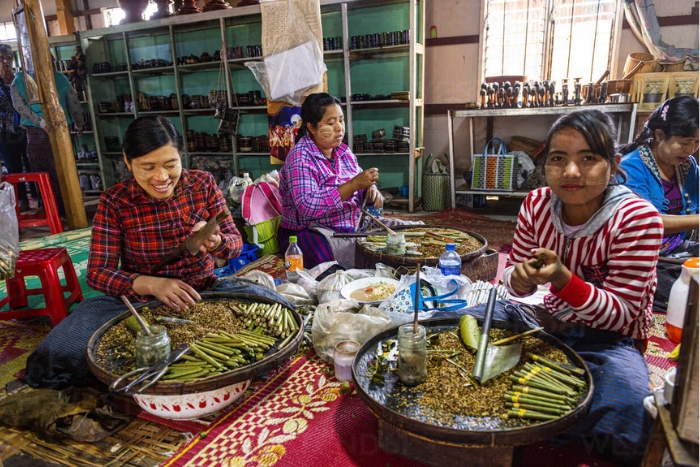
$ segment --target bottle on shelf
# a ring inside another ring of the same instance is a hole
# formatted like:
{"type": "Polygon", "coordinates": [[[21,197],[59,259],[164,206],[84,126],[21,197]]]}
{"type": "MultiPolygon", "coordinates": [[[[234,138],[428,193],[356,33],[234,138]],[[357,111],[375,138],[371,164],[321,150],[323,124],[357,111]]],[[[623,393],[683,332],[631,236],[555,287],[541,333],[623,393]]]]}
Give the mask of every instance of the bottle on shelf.
{"type": "Polygon", "coordinates": [[[697,274],[700,270],[700,261],[698,257],[687,259],[683,264],[680,277],[674,283],[671,289],[667,308],[666,325],[667,334],[672,341],[679,344],[681,340],[691,278],[693,274],[697,274]]]}
{"type": "Polygon", "coordinates": [[[455,250],[455,243],[448,243],[445,250],[438,259],[438,266],[444,276],[455,275],[461,275],[461,267],[462,263],[459,254],[455,250]]]}
{"type": "Polygon", "coordinates": [[[295,284],[298,279],[298,271],[303,269],[303,254],[297,243],[297,236],[289,236],[289,245],[285,253],[285,264],[287,279],[295,284]]]}

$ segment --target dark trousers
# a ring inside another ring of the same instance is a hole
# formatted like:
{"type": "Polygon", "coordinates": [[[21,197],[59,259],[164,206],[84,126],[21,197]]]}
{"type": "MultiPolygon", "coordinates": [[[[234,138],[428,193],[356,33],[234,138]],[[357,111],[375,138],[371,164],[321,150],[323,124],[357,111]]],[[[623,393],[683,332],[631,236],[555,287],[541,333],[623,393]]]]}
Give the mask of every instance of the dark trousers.
{"type": "Polygon", "coordinates": [[[56,166],[49,136],[45,131],[38,127],[27,127],[27,157],[31,167],[34,172],[44,172],[48,173],[58,209],[61,215],[65,215],[65,210],[57,173],[56,166]]]}
{"type": "MultiPolygon", "coordinates": [[[[32,172],[26,154],[27,143],[26,134],[23,130],[17,133],[0,133],[0,156],[9,174],[28,172],[32,172]]],[[[21,201],[26,203],[28,200],[25,184],[19,184],[17,187],[18,203],[21,201]]],[[[35,184],[31,183],[31,188],[32,198],[36,199],[37,195],[35,184]]]]}

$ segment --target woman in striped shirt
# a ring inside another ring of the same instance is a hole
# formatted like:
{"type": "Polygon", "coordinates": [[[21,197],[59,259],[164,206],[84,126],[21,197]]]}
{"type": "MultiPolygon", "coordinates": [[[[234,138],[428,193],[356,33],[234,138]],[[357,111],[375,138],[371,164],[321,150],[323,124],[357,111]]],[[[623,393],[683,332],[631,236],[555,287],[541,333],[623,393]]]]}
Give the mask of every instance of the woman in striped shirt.
{"type": "Polygon", "coordinates": [[[643,399],[650,394],[648,370],[642,355],[648,338],[652,316],[651,310],[656,283],[655,269],[664,226],[655,208],[616,181],[620,158],[615,149],[616,133],[610,117],[596,109],[569,113],[558,120],[548,134],[544,170],[548,186],[529,192],[520,210],[512,249],[504,275],[505,284],[514,296],[526,296],[534,293],[539,285],[549,283],[550,287],[538,316],[540,323],[579,353],[591,371],[595,387],[595,393],[589,414],[566,433],[567,437],[585,439],[619,461],[635,463],[643,456],[652,420],[643,407],[643,399]]]}

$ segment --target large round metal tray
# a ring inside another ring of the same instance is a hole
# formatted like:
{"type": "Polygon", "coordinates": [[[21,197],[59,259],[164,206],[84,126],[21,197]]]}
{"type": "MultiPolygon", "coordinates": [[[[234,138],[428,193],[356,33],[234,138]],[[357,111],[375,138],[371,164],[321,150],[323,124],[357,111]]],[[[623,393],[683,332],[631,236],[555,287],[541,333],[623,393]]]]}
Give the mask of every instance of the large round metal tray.
{"type": "MultiPolygon", "coordinates": [[[[436,266],[440,257],[408,256],[401,256],[389,255],[384,252],[371,250],[359,242],[357,242],[357,253],[359,262],[365,267],[369,262],[373,264],[380,262],[394,267],[405,266],[411,268],[419,264],[427,266],[436,266]]],[[[488,247],[488,242],[482,235],[465,229],[450,226],[430,225],[407,225],[392,227],[392,230],[398,231],[408,229],[450,229],[460,231],[468,234],[481,243],[481,247],[474,251],[460,255],[462,262],[462,273],[466,274],[466,271],[470,262],[482,256],[488,247]]],[[[385,234],[385,230],[376,230],[376,234],[385,234]]],[[[371,231],[370,234],[375,234],[375,231],[371,231]]]]}
{"type": "MultiPolygon", "coordinates": [[[[572,349],[559,340],[543,332],[537,334],[538,338],[562,350],[571,365],[584,369],[588,389],[579,397],[578,404],[572,411],[557,419],[543,422],[518,422],[513,426],[504,426],[503,421],[495,417],[471,417],[454,421],[450,426],[441,425],[422,414],[415,400],[420,394],[417,389],[406,395],[396,373],[389,371],[384,374],[385,381],[383,385],[370,383],[367,367],[374,360],[376,349],[388,339],[397,339],[398,328],[393,328],[374,336],[361,347],[353,363],[353,378],[362,399],[375,416],[396,428],[433,440],[476,446],[513,446],[527,444],[548,439],[563,432],[585,414],[592,400],[593,386],[591,375],[581,357],[572,349]]],[[[421,325],[425,327],[428,335],[458,328],[459,318],[422,320],[421,325]]],[[[491,326],[495,328],[522,330],[513,323],[494,320],[491,326]]]]}
{"type": "MultiPolygon", "coordinates": [[[[301,317],[296,311],[292,310],[294,318],[299,328],[296,335],[292,339],[284,348],[278,349],[276,344],[266,352],[263,359],[241,368],[205,378],[187,382],[167,382],[160,381],[143,391],[143,394],[166,395],[173,395],[188,394],[208,391],[232,385],[239,382],[261,377],[271,370],[278,367],[298,350],[303,338],[303,326],[301,317]]],[[[131,315],[129,311],[125,312],[106,323],[95,332],[88,343],[88,366],[95,377],[108,386],[120,376],[98,365],[96,358],[96,352],[103,336],[110,328],[131,315]]],[[[270,298],[249,293],[233,292],[201,292],[202,301],[216,301],[224,299],[237,299],[243,301],[253,301],[265,303],[278,303],[270,298]]],[[[160,306],[161,302],[156,301],[148,303],[148,307],[160,306]]],[[[137,311],[147,305],[136,306],[137,311]]]]}

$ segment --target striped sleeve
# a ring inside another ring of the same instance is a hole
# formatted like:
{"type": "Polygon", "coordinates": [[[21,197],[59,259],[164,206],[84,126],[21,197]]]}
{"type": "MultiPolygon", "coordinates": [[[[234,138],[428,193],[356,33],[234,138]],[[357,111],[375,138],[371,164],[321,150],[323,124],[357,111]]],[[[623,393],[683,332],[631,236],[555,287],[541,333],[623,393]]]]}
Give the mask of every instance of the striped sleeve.
{"type": "MultiPolygon", "coordinates": [[[[507,260],[506,267],[503,274],[503,281],[512,296],[521,296],[516,293],[511,286],[511,278],[515,265],[532,258],[531,250],[540,246],[536,239],[536,225],[538,217],[536,213],[540,211],[544,208],[544,204],[548,203],[548,197],[544,196],[544,189],[539,189],[529,193],[521,205],[519,213],[511,251],[507,260]]],[[[534,287],[533,292],[537,289],[534,287]]]]}
{"type": "MultiPolygon", "coordinates": [[[[591,283],[582,281],[579,270],[563,290],[552,290],[554,296],[568,303],[575,313],[568,320],[583,322],[594,328],[620,332],[635,338],[646,338],[651,318],[651,307],[656,286],[656,265],[663,232],[663,223],[655,208],[648,202],[637,198],[623,201],[615,214],[598,235],[597,245],[588,244],[587,248],[596,247],[607,255],[607,274],[600,288],[591,283]]],[[[589,257],[591,252],[581,252],[589,257]]]]}

